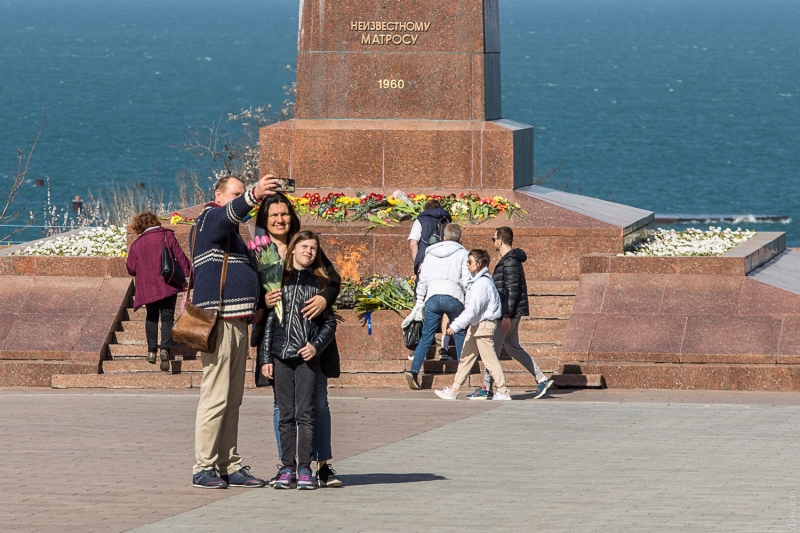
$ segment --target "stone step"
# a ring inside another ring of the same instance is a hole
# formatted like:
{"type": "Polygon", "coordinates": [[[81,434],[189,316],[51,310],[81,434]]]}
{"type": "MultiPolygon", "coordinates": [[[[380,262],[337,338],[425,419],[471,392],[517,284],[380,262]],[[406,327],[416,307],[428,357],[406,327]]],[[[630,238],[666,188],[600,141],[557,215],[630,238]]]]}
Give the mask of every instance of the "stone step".
{"type": "Polygon", "coordinates": [[[529,295],[569,295],[573,296],[577,294],[579,281],[535,281],[527,280],[528,291],[529,295]]]}
{"type": "Polygon", "coordinates": [[[51,384],[52,388],[61,389],[75,388],[136,389],[185,389],[192,388],[192,382],[193,378],[191,374],[145,373],[123,373],[119,374],[87,375],[57,375],[52,377],[51,384]]]}
{"type": "Polygon", "coordinates": [[[122,331],[127,333],[138,334],[144,339],[145,331],[145,320],[139,321],[121,321],[120,326],[122,331]]]}
{"type": "MultiPolygon", "coordinates": [[[[148,363],[145,358],[130,358],[132,359],[112,360],[107,360],[102,362],[102,369],[105,374],[148,372],[167,373],[160,370],[160,360],[153,364],[148,363]]],[[[171,369],[170,373],[177,374],[191,372],[202,372],[202,362],[198,359],[193,360],[171,360],[171,369]]],[[[254,368],[254,360],[248,358],[247,365],[247,371],[252,372],[254,368]]]]}
{"type": "Polygon", "coordinates": [[[572,373],[601,374],[607,388],[636,389],[727,390],[768,391],[795,392],[800,391],[800,364],[759,364],[737,363],[660,363],[613,361],[600,361],[596,362],[564,362],[565,372],[572,373]]]}
{"type": "Polygon", "coordinates": [[[519,328],[529,331],[558,331],[562,332],[566,330],[569,322],[568,318],[554,318],[550,319],[540,318],[528,319],[525,316],[525,319],[521,320],[519,328]]]}
{"type": "MultiPolygon", "coordinates": [[[[407,389],[408,385],[405,377],[403,373],[365,373],[343,374],[337,379],[329,380],[329,388],[390,388],[407,389]]],[[[451,386],[453,381],[453,374],[421,374],[420,379],[423,389],[442,388],[446,386],[451,386]]]]}
{"type": "MultiPolygon", "coordinates": [[[[546,375],[555,372],[560,371],[561,367],[561,362],[559,357],[550,357],[544,358],[536,357],[535,360],[537,364],[546,375]]],[[[514,360],[500,360],[504,373],[528,373],[527,369],[520,363],[514,360]]],[[[483,362],[479,362],[479,373],[483,373],[485,368],[483,362]]]]}
{"type": "Polygon", "coordinates": [[[146,346],[146,340],[145,335],[143,329],[141,332],[119,331],[114,332],[114,341],[116,344],[141,345],[146,346]]]}
{"type": "Polygon", "coordinates": [[[558,388],[605,388],[605,382],[603,376],[600,374],[555,374],[551,376],[558,388]]]}
{"type": "Polygon", "coordinates": [[[575,298],[574,296],[563,296],[541,295],[537,295],[533,296],[529,296],[529,306],[542,307],[555,307],[568,306],[570,307],[574,304],[575,298]]]}
{"type": "Polygon", "coordinates": [[[531,305],[529,311],[531,316],[524,317],[524,321],[534,320],[543,318],[546,319],[559,318],[568,319],[572,311],[572,305],[566,306],[549,307],[537,306],[531,305]]]}
{"type": "MultiPolygon", "coordinates": [[[[147,347],[144,341],[140,344],[112,344],[108,345],[109,353],[111,357],[115,359],[122,358],[140,357],[144,358],[147,354],[147,347]]],[[[172,349],[173,358],[188,359],[199,359],[201,353],[181,345],[175,344],[172,349]]]]}
{"type": "Polygon", "coordinates": [[[546,343],[561,344],[564,338],[565,332],[563,331],[532,331],[522,327],[518,332],[520,343],[546,343]]]}
{"type": "Polygon", "coordinates": [[[41,360],[32,359],[26,360],[0,360],[0,387],[50,387],[51,376],[59,374],[98,374],[98,365],[96,359],[91,362],[75,361],[41,360]]]}
{"type": "Polygon", "coordinates": [[[411,361],[399,360],[383,361],[342,360],[340,363],[342,373],[352,374],[357,373],[401,373],[407,370],[410,365],[411,361]]]}
{"type": "MultiPolygon", "coordinates": [[[[51,379],[51,387],[58,389],[71,389],[75,388],[82,389],[92,388],[113,389],[184,389],[195,388],[199,390],[202,374],[193,372],[180,374],[145,372],[85,375],[70,374],[54,375],[51,379]]],[[[254,388],[254,379],[250,371],[245,379],[245,388],[254,388]]]]}
{"type": "MultiPolygon", "coordinates": [[[[520,343],[520,346],[534,358],[538,363],[539,359],[551,357],[560,358],[562,350],[560,344],[548,343],[520,343]]],[[[510,356],[506,352],[504,348],[500,355],[500,360],[511,360],[510,356]]]]}

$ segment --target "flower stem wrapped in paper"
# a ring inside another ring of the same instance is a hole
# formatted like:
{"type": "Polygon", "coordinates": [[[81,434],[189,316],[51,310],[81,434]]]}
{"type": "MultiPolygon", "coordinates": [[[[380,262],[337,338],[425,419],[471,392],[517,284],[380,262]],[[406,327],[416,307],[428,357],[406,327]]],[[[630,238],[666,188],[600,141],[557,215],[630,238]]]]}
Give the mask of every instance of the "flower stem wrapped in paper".
{"type": "MultiPolygon", "coordinates": [[[[254,239],[248,242],[248,248],[253,251],[258,264],[257,271],[263,288],[267,292],[281,288],[283,270],[282,260],[278,252],[276,245],[272,243],[268,236],[256,236],[254,239]]],[[[274,308],[279,321],[282,321],[282,301],[279,300],[274,308]]]]}

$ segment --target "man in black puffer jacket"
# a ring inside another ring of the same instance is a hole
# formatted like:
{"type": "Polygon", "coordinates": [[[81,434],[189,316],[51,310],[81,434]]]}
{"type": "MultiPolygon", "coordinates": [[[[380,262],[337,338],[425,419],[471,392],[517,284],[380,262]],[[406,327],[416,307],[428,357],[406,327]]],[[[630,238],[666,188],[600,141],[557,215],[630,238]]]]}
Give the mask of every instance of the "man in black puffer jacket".
{"type": "MultiPolygon", "coordinates": [[[[530,355],[520,346],[518,328],[521,317],[529,315],[529,306],[527,288],[523,264],[527,259],[526,253],[518,248],[512,248],[513,232],[510,227],[500,227],[496,231],[492,241],[501,258],[494,269],[493,280],[500,296],[502,315],[501,326],[495,329],[494,344],[498,357],[504,345],[508,354],[515,360],[519,362],[532,374],[536,377],[538,384],[536,398],[544,397],[553,382],[547,378],[530,355]]],[[[484,377],[484,386],[468,396],[469,399],[491,399],[493,380],[487,370],[484,377]]]]}

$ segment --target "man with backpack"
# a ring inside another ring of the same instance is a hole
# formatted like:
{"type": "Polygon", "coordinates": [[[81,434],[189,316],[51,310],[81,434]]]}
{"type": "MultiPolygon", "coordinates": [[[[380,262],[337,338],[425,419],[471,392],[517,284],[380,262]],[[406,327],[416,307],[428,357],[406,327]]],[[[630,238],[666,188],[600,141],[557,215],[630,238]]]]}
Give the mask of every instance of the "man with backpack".
{"type": "Polygon", "coordinates": [[[428,245],[444,241],[443,232],[444,226],[452,222],[452,216],[443,208],[438,200],[432,199],[425,202],[423,210],[413,224],[408,239],[414,263],[414,274],[418,276],[420,266],[425,256],[425,251],[428,245]]]}
{"type": "MultiPolygon", "coordinates": [[[[518,248],[512,248],[513,240],[513,230],[508,227],[499,227],[492,238],[494,246],[500,257],[493,274],[493,280],[500,297],[502,318],[494,333],[494,345],[498,357],[504,346],[509,355],[524,366],[537,380],[537,391],[534,398],[539,399],[546,395],[553,382],[547,378],[530,355],[520,346],[518,329],[521,318],[529,315],[529,306],[526,281],[523,264],[527,259],[526,253],[518,248]]],[[[466,396],[469,400],[492,399],[493,377],[486,371],[483,387],[466,396]]]]}
{"type": "MultiPolygon", "coordinates": [[[[444,227],[453,221],[451,215],[443,208],[438,200],[430,199],[423,206],[423,210],[413,224],[408,239],[414,264],[413,269],[415,275],[419,276],[420,267],[424,259],[426,250],[429,245],[444,241],[444,227]]],[[[439,360],[451,360],[448,348],[451,337],[445,334],[446,323],[442,330],[441,346],[439,353],[439,360]]]]}

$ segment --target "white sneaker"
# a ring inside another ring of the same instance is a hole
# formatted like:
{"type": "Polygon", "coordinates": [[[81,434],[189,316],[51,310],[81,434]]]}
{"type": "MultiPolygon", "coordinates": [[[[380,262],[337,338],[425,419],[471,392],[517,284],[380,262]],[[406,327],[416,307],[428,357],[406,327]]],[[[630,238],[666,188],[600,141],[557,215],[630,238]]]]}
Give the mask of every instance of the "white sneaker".
{"type": "Polygon", "coordinates": [[[409,361],[413,361],[414,359],[414,354],[413,352],[408,355],[408,359],[409,361]]]}
{"type": "Polygon", "coordinates": [[[492,398],[492,400],[512,400],[512,399],[509,392],[505,393],[496,392],[492,398]]]}
{"type": "Polygon", "coordinates": [[[457,393],[455,394],[451,391],[450,387],[445,387],[441,390],[435,390],[436,395],[440,398],[446,400],[456,400],[458,395],[457,393]]]}

